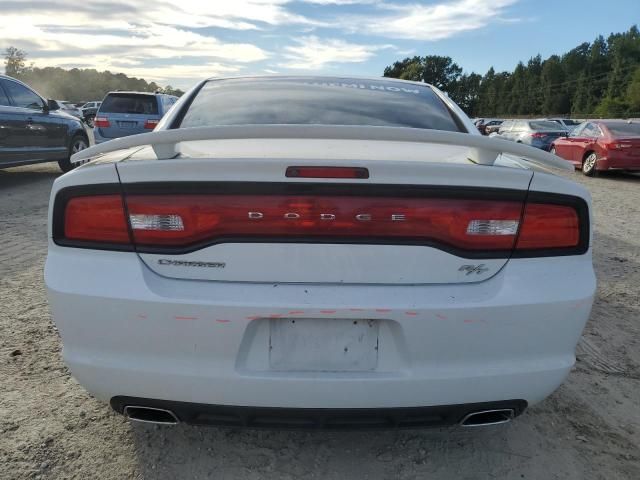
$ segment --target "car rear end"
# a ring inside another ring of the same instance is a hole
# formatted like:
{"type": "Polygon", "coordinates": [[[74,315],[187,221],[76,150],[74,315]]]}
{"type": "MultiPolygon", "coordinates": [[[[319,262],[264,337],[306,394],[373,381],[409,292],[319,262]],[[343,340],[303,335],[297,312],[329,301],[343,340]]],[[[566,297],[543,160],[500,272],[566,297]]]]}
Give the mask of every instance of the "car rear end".
{"type": "Polygon", "coordinates": [[[60,106],[63,112],[68,113],[68,114],[80,119],[83,118],[82,111],[77,107],[73,104],[67,101],[60,101],[58,100],[57,102],[60,106]]]}
{"type": "Polygon", "coordinates": [[[543,120],[545,121],[534,121],[528,122],[528,131],[522,138],[522,142],[537,148],[548,151],[552,148],[552,144],[557,138],[566,137],[568,133],[566,129],[562,128],[559,124],[553,121],[543,120]]]}
{"type": "Polygon", "coordinates": [[[488,135],[498,132],[503,122],[501,121],[495,121],[486,126],[485,130],[485,134],[488,135]]]}
{"type": "Polygon", "coordinates": [[[184,143],[178,158],[157,160],[150,147],[112,153],[57,180],[51,196],[49,247],[45,276],[51,308],[64,342],[63,356],[79,382],[118,411],[138,420],[263,427],[341,428],[501,423],[546,397],[563,381],[574,362],[574,349],[589,314],[595,287],[590,244],[590,198],[582,186],[524,168],[491,167],[468,164],[467,149],[416,142],[366,139],[297,138],[293,127],[288,137],[239,138],[184,143]]]}
{"type": "Polygon", "coordinates": [[[606,122],[601,125],[606,132],[606,136],[602,143],[603,150],[601,156],[598,160],[597,165],[597,170],[619,169],[631,171],[640,171],[640,123],[628,121],[618,121],[616,122],[606,122]]]}
{"type": "Polygon", "coordinates": [[[119,138],[146,132],[152,131],[158,123],[162,117],[162,107],[157,94],[140,92],[110,92],[105,97],[94,118],[94,132],[96,145],[114,138],[119,138]]]}
{"type": "Polygon", "coordinates": [[[93,121],[95,117],[101,102],[86,102],[80,109],[82,113],[84,119],[93,126],[93,121]]]}

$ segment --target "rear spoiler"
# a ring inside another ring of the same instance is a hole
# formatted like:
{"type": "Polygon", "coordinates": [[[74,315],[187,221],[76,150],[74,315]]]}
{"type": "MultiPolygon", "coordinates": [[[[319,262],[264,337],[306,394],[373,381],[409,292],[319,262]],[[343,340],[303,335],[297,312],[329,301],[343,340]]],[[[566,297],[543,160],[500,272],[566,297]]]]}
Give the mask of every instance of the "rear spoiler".
{"type": "Polygon", "coordinates": [[[151,146],[159,160],[174,158],[180,153],[179,146],[181,142],[210,140],[237,139],[322,139],[384,141],[428,143],[469,148],[468,158],[471,162],[482,165],[492,165],[501,154],[511,155],[541,166],[573,171],[574,167],[571,163],[542,150],[497,137],[492,138],[466,133],[399,127],[367,126],[287,125],[243,125],[239,126],[218,126],[162,130],[114,139],[78,152],[71,157],[71,164],[85,161],[102,154],[129,148],[144,146],[151,146]]]}

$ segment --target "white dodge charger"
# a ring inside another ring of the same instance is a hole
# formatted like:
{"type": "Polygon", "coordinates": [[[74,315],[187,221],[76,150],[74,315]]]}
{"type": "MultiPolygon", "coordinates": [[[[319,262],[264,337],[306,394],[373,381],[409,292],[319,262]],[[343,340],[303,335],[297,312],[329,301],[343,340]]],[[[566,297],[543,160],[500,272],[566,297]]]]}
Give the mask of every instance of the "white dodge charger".
{"type": "Polygon", "coordinates": [[[283,428],[407,427],[460,424],[470,426],[507,422],[559,387],[575,362],[574,349],[590,313],[596,284],[591,255],[591,200],[584,187],[549,172],[551,167],[573,169],[557,157],[531,147],[480,136],[466,115],[445,95],[430,85],[379,78],[260,77],[205,80],[183,96],[153,132],[110,141],[75,154],[72,161],[85,164],[55,181],[50,201],[48,254],[45,275],[51,309],[64,343],[63,355],[74,376],[91,393],[131,419],[152,422],[283,428]]]}

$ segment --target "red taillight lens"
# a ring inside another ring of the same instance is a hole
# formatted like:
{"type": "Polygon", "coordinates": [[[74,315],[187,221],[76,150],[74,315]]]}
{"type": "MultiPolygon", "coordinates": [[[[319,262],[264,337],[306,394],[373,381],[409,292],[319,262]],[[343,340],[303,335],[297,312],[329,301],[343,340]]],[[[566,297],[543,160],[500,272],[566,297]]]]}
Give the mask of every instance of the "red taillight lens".
{"type": "Polygon", "coordinates": [[[630,143],[614,142],[610,142],[612,143],[608,143],[604,144],[604,147],[609,150],[620,150],[628,148],[631,148],[633,145],[630,143]]]}
{"type": "Polygon", "coordinates": [[[513,248],[522,207],[520,202],[422,198],[387,198],[381,197],[252,195],[131,195],[126,198],[135,243],[139,245],[186,246],[199,243],[238,239],[296,239],[331,238],[348,240],[392,241],[401,239],[410,243],[425,244],[443,244],[462,249],[477,250],[509,250],[513,248]]]}
{"type": "Polygon", "coordinates": [[[546,134],[538,132],[535,132],[531,134],[532,139],[533,138],[543,138],[547,136],[546,134]]]}
{"type": "MultiPolygon", "coordinates": [[[[358,243],[433,246],[459,255],[504,258],[512,254],[519,257],[577,254],[587,252],[589,231],[588,207],[585,202],[575,197],[531,193],[526,206],[518,199],[492,200],[428,197],[393,197],[394,190],[387,190],[380,196],[336,195],[327,191],[316,195],[271,193],[248,195],[232,193],[224,194],[127,194],[125,203],[120,195],[109,190],[102,194],[75,196],[59,195],[54,205],[53,238],[60,245],[122,250],[159,251],[173,252],[189,250],[223,242],[299,242],[358,243]]],[[[349,185],[343,189],[353,190],[355,186],[349,185]]],[[[330,191],[336,189],[337,185],[330,185],[330,191]]]]}
{"type": "Polygon", "coordinates": [[[580,225],[577,211],[572,206],[545,204],[527,203],[524,214],[523,221],[516,248],[520,250],[534,249],[567,248],[579,246],[580,238],[580,225]]]}
{"type": "Polygon", "coordinates": [[[127,223],[121,195],[98,195],[96,196],[86,196],[71,198],[66,205],[64,217],[64,238],[69,240],[93,242],[125,244],[130,242],[127,223]]]}
{"type": "Polygon", "coordinates": [[[106,128],[110,127],[110,122],[108,118],[109,117],[95,117],[94,120],[94,127],[101,128],[106,128]]]}
{"type": "Polygon", "coordinates": [[[301,167],[288,167],[286,170],[286,177],[295,178],[314,178],[357,179],[365,179],[369,178],[369,172],[367,168],[353,167],[325,167],[315,166],[309,167],[303,166],[301,167]]]}
{"type": "Polygon", "coordinates": [[[158,125],[159,121],[160,120],[154,119],[149,119],[145,121],[144,125],[144,129],[153,129],[158,125]]]}

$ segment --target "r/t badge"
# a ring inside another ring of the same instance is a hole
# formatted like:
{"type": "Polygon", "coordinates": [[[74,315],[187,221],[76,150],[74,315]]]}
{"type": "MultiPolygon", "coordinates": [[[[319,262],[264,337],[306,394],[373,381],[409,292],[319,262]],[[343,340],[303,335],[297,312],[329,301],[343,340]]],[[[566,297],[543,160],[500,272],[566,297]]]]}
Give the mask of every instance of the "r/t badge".
{"type": "Polygon", "coordinates": [[[467,276],[472,274],[475,273],[478,275],[482,274],[490,270],[484,265],[486,264],[480,264],[478,265],[462,265],[459,269],[458,271],[462,272],[466,272],[467,276]]]}

